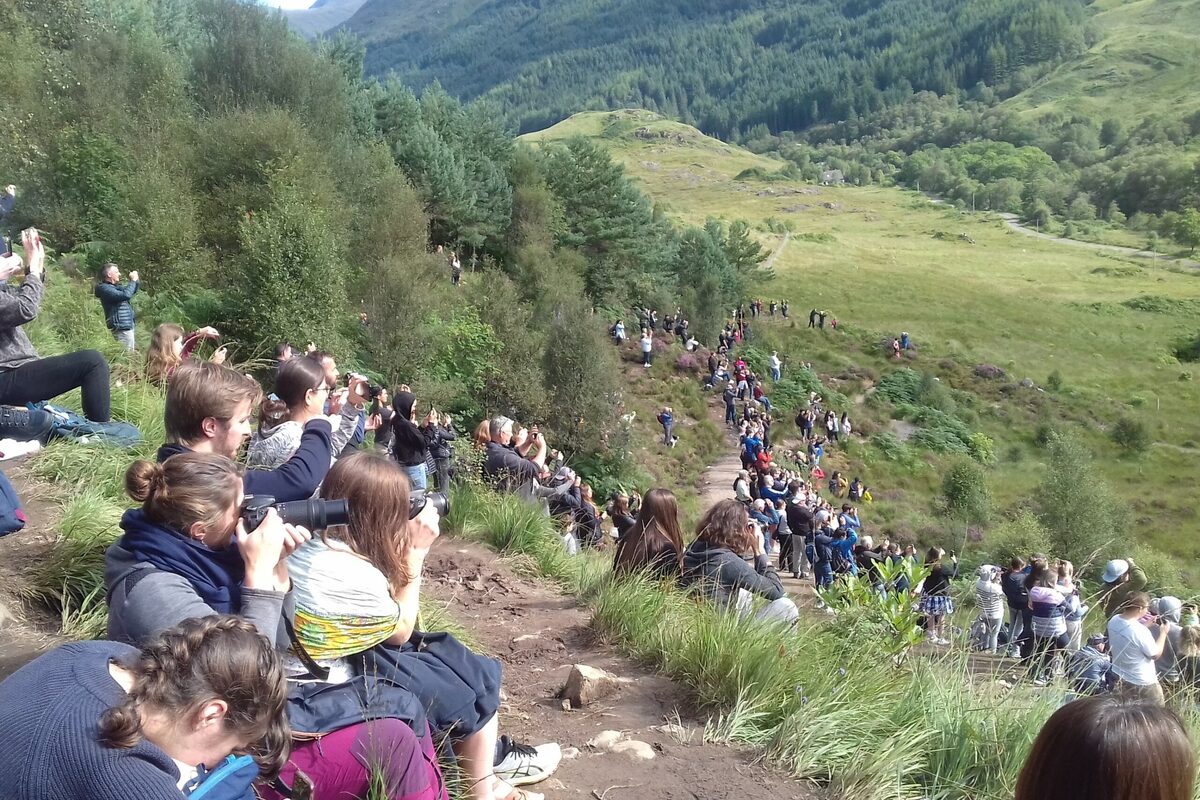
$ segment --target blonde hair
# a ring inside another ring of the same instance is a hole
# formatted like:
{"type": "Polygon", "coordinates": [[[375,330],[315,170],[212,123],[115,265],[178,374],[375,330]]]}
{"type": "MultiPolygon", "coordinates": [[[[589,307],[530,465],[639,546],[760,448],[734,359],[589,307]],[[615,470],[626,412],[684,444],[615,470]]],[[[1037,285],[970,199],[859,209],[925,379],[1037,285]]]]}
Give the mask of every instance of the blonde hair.
{"type": "Polygon", "coordinates": [[[164,323],[156,327],[152,335],[150,345],[146,353],[146,374],[150,381],[158,385],[165,385],[172,374],[182,364],[182,359],[175,353],[174,340],[183,338],[185,332],[181,326],[173,323],[164,323]]]}

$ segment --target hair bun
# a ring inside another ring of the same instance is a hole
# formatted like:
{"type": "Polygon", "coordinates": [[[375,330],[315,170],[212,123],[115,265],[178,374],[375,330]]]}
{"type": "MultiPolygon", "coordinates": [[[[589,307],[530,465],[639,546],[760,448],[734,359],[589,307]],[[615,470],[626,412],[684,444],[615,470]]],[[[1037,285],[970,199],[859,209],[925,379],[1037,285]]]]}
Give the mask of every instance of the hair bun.
{"type": "Polygon", "coordinates": [[[126,490],[130,497],[138,502],[144,502],[166,489],[166,477],[163,465],[154,461],[140,460],[133,463],[126,472],[125,483],[126,490]]]}

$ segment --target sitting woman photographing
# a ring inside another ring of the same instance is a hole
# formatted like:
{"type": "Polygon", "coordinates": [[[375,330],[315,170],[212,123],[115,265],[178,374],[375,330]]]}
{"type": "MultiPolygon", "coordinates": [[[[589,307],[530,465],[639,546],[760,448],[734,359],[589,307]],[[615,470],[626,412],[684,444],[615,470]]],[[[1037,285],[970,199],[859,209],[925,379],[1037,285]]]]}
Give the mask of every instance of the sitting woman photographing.
{"type": "Polygon", "coordinates": [[[353,381],[345,397],[330,401],[330,390],[324,370],[320,363],[310,358],[298,358],[285,362],[277,373],[274,394],[263,401],[259,427],[251,437],[247,455],[247,464],[252,469],[274,470],[287,462],[299,449],[306,424],[311,420],[325,417],[327,405],[336,416],[332,418],[331,459],[342,450],[353,435],[366,399],[362,393],[363,381],[353,381]]]}
{"type": "Polygon", "coordinates": [[[745,505],[736,500],[728,499],[717,503],[708,510],[697,525],[697,538],[686,550],[683,557],[683,581],[714,601],[721,607],[735,610],[740,617],[746,617],[751,611],[752,595],[758,595],[770,602],[755,615],[757,619],[794,625],[800,617],[795,602],[788,598],[778,575],[765,551],[763,538],[751,521],[745,505]],[[749,565],[741,556],[745,553],[753,553],[754,565],[749,565]]]}
{"type": "MultiPolygon", "coordinates": [[[[280,651],[291,646],[282,611],[290,586],[286,556],[310,537],[306,530],[283,524],[273,509],[255,530],[247,532],[238,515],[243,501],[241,469],[229,459],[215,454],[181,453],[159,464],[138,460],[126,474],[126,491],[144,506],[126,512],[121,524],[125,534],[106,551],[105,579],[108,588],[109,638],[140,645],[186,619],[236,613],[280,651]]],[[[389,788],[388,798],[445,798],[445,788],[422,720],[419,724],[423,742],[406,723],[372,707],[378,719],[366,720],[357,695],[343,694],[344,709],[324,707],[326,727],[312,727],[314,703],[293,684],[289,689],[288,713],[294,726],[313,735],[298,744],[283,771],[284,783],[292,781],[300,768],[316,783],[315,800],[364,795],[373,777],[381,777],[389,788]]]]}
{"type": "MultiPolygon", "coordinates": [[[[181,788],[195,778],[198,766],[214,769],[234,751],[254,755],[264,778],[274,777],[287,756],[289,733],[284,711],[286,685],[278,654],[250,623],[229,615],[188,620],[147,640],[142,649],[111,641],[72,642],[40,656],[0,683],[0,744],[6,757],[0,761],[0,783],[6,796],[32,800],[91,798],[98,800],[181,800],[181,788]]],[[[245,775],[240,785],[248,787],[251,776],[245,775]]]]}
{"type": "Polygon", "coordinates": [[[618,541],[615,555],[614,570],[620,574],[628,574],[646,570],[653,578],[676,579],[682,574],[684,549],[678,516],[678,505],[674,494],[668,490],[656,488],[648,491],[644,498],[637,522],[618,541]]]}
{"type": "Polygon", "coordinates": [[[330,471],[320,491],[323,499],[348,501],[349,525],[333,526],[298,549],[288,561],[295,594],[295,627],[298,657],[289,660],[289,674],[299,677],[318,671],[331,683],[354,674],[373,674],[408,689],[418,696],[435,733],[448,736],[469,782],[468,793],[473,800],[542,800],[540,796],[513,787],[543,780],[555,770],[562,755],[557,744],[527,747],[498,736],[500,663],[470,651],[446,633],[427,633],[417,629],[423,563],[439,533],[439,516],[430,502],[411,520],[410,484],[402,467],[382,456],[360,452],[340,459],[330,471]]]}

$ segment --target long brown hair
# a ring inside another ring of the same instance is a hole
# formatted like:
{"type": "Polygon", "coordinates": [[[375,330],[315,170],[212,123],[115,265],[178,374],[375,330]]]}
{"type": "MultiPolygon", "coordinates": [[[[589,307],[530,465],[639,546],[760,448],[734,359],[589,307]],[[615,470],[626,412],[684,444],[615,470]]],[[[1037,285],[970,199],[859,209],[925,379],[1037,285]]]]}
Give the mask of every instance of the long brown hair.
{"type": "Polygon", "coordinates": [[[166,384],[173,371],[182,363],[182,358],[174,351],[174,340],[184,337],[184,329],[180,326],[171,322],[158,325],[153,332],[150,345],[146,352],[146,373],[151,382],[160,385],[166,384]]]}
{"type": "Polygon", "coordinates": [[[225,726],[252,744],[249,748],[267,779],[274,777],[288,758],[290,735],[285,709],[287,685],[280,659],[273,646],[250,622],[229,614],[188,619],[150,639],[135,658],[119,665],[133,674],[133,685],[123,702],[105,711],[99,722],[99,739],[109,747],[125,749],[137,745],[144,737],[142,725],[143,711],[183,720],[216,698],[226,702],[225,726]]]}
{"type": "Polygon", "coordinates": [[[408,569],[410,486],[409,479],[397,463],[379,454],[361,452],[339,459],[327,474],[320,492],[322,499],[346,499],[349,509],[349,525],[333,526],[322,533],[323,539],[330,536],[350,546],[355,553],[369,561],[384,574],[394,595],[413,579],[408,569]]]}
{"type": "Polygon", "coordinates": [[[725,548],[737,554],[749,552],[753,549],[753,541],[749,526],[749,515],[744,505],[735,499],[721,500],[708,509],[697,525],[696,532],[697,538],[714,547],[725,548]]]}
{"type": "Polygon", "coordinates": [[[190,536],[189,528],[198,521],[214,532],[237,501],[238,491],[242,484],[242,468],[223,455],[185,452],[172,456],[162,463],[140,460],[133,463],[126,472],[125,488],[131,498],[142,503],[142,510],[149,521],[171,528],[186,536],[190,536]]]}
{"type": "Polygon", "coordinates": [[[1057,710],[1041,729],[1019,775],[1014,800],[1042,800],[1047,797],[1062,800],[1191,800],[1196,769],[1195,758],[1188,735],[1178,716],[1167,708],[1115,694],[1106,694],[1074,701],[1057,710]]]}
{"type": "Polygon", "coordinates": [[[678,505],[675,495],[667,489],[656,488],[648,491],[643,499],[637,523],[629,529],[617,544],[614,567],[617,572],[632,572],[646,567],[651,561],[654,554],[661,552],[669,545],[674,550],[676,563],[682,573],[684,544],[678,516],[678,505]]]}

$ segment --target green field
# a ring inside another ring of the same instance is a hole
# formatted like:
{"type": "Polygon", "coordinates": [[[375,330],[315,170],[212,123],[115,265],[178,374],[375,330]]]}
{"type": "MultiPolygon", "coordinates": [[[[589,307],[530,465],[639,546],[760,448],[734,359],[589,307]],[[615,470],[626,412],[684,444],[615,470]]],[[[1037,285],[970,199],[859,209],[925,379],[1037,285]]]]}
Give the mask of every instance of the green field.
{"type": "MultiPolygon", "coordinates": [[[[1001,510],[1018,509],[1043,473],[1044,452],[1034,442],[1034,431],[1041,420],[1077,433],[1096,454],[1101,472],[1133,509],[1136,531],[1113,531],[1116,541],[1139,539],[1188,561],[1200,552],[1191,487],[1200,475],[1199,389],[1192,379],[1194,365],[1181,363],[1171,354],[1177,342],[1200,331],[1200,273],[1133,258],[1117,257],[1012,233],[997,218],[948,209],[911,192],[887,188],[821,187],[785,181],[735,180],[749,167],[776,172],[780,163],[702,136],[694,129],[638,111],[582,113],[528,139],[541,141],[578,135],[601,138],[654,200],[682,222],[701,223],[707,218],[745,219],[760,229],[765,247],[777,248],[783,237],[765,230],[768,217],[791,226],[793,234],[773,265],[775,277],[752,288],[752,295],[791,300],[792,323],[767,322],[765,336],[793,356],[812,361],[826,383],[861,402],[851,410],[860,432],[887,429],[888,413],[862,401],[873,381],[895,365],[876,343],[905,329],[920,349],[908,366],[938,375],[944,383],[974,395],[978,429],[995,438],[999,460],[988,472],[1001,510]],[[1143,456],[1124,456],[1107,432],[1122,414],[1145,422],[1156,441],[1143,456]],[[816,333],[805,328],[810,307],[830,309],[844,331],[816,333]],[[973,366],[985,363],[1004,368],[1008,378],[991,382],[973,376],[973,366]],[[1055,370],[1063,380],[1058,391],[1042,388],[1055,370]],[[1011,385],[1028,377],[1039,387],[1025,390],[1011,385]],[[1122,305],[1141,297],[1147,312],[1122,305]],[[641,126],[667,137],[633,135],[641,126]]],[[[891,524],[893,532],[924,538],[938,535],[931,503],[944,461],[926,453],[923,468],[835,459],[833,465],[868,471],[864,478],[884,499],[870,514],[891,524]]]]}

